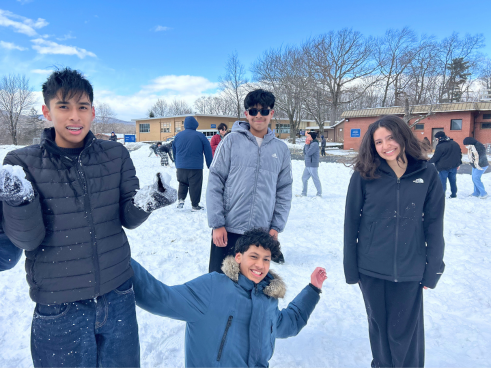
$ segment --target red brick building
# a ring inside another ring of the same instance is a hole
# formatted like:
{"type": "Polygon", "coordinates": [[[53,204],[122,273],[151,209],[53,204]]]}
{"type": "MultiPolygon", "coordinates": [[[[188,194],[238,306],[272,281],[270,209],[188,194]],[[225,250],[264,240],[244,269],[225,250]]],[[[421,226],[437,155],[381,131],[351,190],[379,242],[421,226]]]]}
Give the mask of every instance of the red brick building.
{"type": "MultiPolygon", "coordinates": [[[[468,152],[462,142],[465,137],[473,137],[484,145],[491,144],[491,102],[472,103],[456,103],[429,105],[419,105],[411,106],[412,113],[415,117],[410,121],[410,125],[421,116],[426,115],[430,109],[435,113],[423,119],[416,124],[412,129],[416,137],[421,141],[425,136],[436,146],[436,142],[434,136],[436,132],[443,130],[445,134],[461,145],[463,153],[468,152]]],[[[396,115],[402,118],[404,115],[404,107],[396,107],[378,108],[346,111],[341,115],[344,120],[344,149],[349,149],[358,150],[362,139],[369,125],[385,115],[396,115]]]]}

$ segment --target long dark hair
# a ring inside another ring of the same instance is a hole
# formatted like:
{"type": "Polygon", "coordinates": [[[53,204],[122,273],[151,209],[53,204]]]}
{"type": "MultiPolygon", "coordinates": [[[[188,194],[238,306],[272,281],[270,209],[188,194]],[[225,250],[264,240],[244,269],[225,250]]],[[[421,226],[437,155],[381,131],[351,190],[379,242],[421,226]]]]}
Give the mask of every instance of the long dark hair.
{"type": "Polygon", "coordinates": [[[394,115],[387,115],[378,120],[370,125],[362,140],[358,154],[354,160],[354,170],[358,171],[364,179],[375,179],[380,177],[375,173],[380,163],[381,158],[376,150],[373,137],[374,133],[378,128],[382,127],[390,131],[394,140],[400,145],[400,152],[396,158],[405,164],[404,154],[418,160],[428,160],[423,154],[421,144],[415,136],[407,124],[400,118],[394,115]]]}

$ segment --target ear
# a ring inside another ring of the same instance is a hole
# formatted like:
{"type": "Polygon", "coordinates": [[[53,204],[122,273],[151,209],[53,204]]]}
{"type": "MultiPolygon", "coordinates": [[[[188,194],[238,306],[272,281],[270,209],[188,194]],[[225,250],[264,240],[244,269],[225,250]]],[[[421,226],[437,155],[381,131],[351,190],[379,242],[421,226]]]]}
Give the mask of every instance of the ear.
{"type": "Polygon", "coordinates": [[[42,112],[44,116],[48,121],[52,121],[50,114],[49,108],[45,105],[43,105],[42,108],[42,112]]]}
{"type": "Polygon", "coordinates": [[[92,106],[92,117],[91,122],[94,120],[95,116],[95,108],[96,107],[92,106]]]}
{"type": "Polygon", "coordinates": [[[240,264],[242,259],[242,253],[238,252],[240,253],[238,253],[235,255],[235,259],[238,264],[240,264]]]}
{"type": "Polygon", "coordinates": [[[271,113],[271,117],[273,117],[275,112],[274,110],[271,110],[270,115],[271,113]]]}

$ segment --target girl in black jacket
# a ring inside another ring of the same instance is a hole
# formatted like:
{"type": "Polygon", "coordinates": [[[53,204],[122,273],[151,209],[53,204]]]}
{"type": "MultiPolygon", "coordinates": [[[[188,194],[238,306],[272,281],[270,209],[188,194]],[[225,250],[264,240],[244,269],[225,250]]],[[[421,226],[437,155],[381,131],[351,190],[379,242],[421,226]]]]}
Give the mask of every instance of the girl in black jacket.
{"type": "Polygon", "coordinates": [[[436,169],[427,163],[420,144],[403,120],[395,116],[386,116],[370,125],[363,139],[355,164],[347,195],[345,218],[344,251],[344,267],[347,284],[359,284],[363,295],[368,316],[370,340],[373,358],[372,367],[424,367],[424,333],[422,289],[435,287],[444,269],[443,257],[444,249],[443,229],[444,195],[436,169]]]}

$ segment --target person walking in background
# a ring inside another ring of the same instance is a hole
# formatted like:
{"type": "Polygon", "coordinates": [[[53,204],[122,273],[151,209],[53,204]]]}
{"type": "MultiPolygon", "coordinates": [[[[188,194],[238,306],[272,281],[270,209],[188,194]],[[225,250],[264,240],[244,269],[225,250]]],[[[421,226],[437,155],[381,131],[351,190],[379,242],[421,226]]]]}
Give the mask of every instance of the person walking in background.
{"type": "Polygon", "coordinates": [[[183,208],[188,191],[191,199],[192,207],[192,211],[197,211],[205,209],[199,205],[201,197],[203,176],[203,155],[205,156],[207,168],[210,167],[213,157],[211,147],[209,142],[203,133],[195,131],[199,125],[197,120],[191,116],[185,118],[183,131],[177,134],[173,142],[172,149],[177,170],[177,179],[179,183],[178,196],[179,201],[178,208],[183,208]]]}
{"type": "Polygon", "coordinates": [[[326,140],[324,136],[325,135],[321,135],[321,154],[322,156],[326,156],[326,151],[325,153],[326,147],[326,140]]]}
{"type": "Polygon", "coordinates": [[[373,357],[370,367],[423,367],[425,354],[423,300],[423,289],[435,288],[445,268],[443,226],[445,199],[437,171],[434,166],[429,164],[423,154],[420,143],[406,123],[398,117],[389,115],[371,124],[362,140],[347,193],[344,229],[344,271],[347,284],[358,284],[362,292],[368,317],[370,343],[373,357]]]}
{"type": "Polygon", "coordinates": [[[228,128],[226,124],[223,123],[219,124],[218,129],[219,134],[214,135],[211,139],[210,143],[212,150],[213,157],[214,155],[217,147],[227,133],[228,128]]]}
{"type": "Polygon", "coordinates": [[[111,141],[117,142],[117,138],[118,139],[114,131],[110,133],[112,134],[111,135],[109,139],[111,141]]]}
{"type": "Polygon", "coordinates": [[[322,189],[318,174],[319,160],[320,157],[319,152],[319,143],[316,139],[317,135],[316,132],[307,133],[306,143],[303,150],[304,154],[305,164],[305,168],[302,177],[303,189],[301,194],[296,196],[307,196],[308,181],[311,176],[317,191],[317,196],[320,197],[322,196],[322,189]]]}
{"type": "Polygon", "coordinates": [[[488,193],[487,193],[481,180],[481,176],[485,173],[489,165],[486,154],[486,150],[483,144],[471,137],[466,137],[462,143],[467,147],[468,151],[468,155],[470,162],[472,166],[472,180],[474,184],[474,190],[471,196],[478,197],[484,199],[488,197],[488,193]]]}
{"type": "Polygon", "coordinates": [[[449,198],[457,198],[457,188],[456,177],[458,167],[462,164],[461,160],[462,156],[460,145],[445,135],[444,131],[440,131],[435,134],[435,137],[438,141],[433,157],[429,161],[429,163],[434,163],[439,175],[443,188],[444,193],[445,195],[447,178],[450,183],[451,194],[449,198]]]}

